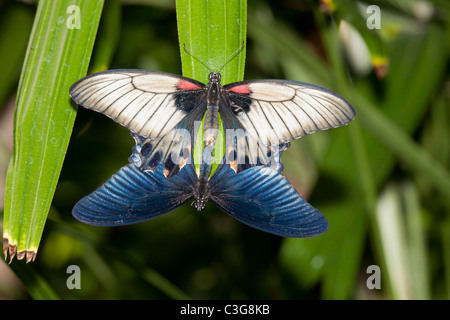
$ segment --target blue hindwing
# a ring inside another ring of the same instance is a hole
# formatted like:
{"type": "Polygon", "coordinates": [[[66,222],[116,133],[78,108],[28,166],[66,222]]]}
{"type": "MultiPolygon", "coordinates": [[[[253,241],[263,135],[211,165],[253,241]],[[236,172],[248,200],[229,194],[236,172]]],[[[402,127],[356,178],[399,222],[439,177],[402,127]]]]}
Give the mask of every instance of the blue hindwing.
{"type": "Polygon", "coordinates": [[[236,219],[254,228],[281,236],[298,238],[315,236],[324,233],[328,228],[328,222],[324,216],[304,199],[300,195],[280,172],[282,168],[278,171],[267,167],[260,166],[251,168],[236,174],[227,165],[217,171],[210,181],[210,200],[221,209],[236,219]]]}
{"type": "Polygon", "coordinates": [[[134,165],[130,164],[123,167],[104,184],[94,192],[80,200],[73,209],[72,213],[74,217],[82,222],[93,225],[102,226],[109,226],[129,224],[143,221],[157,217],[174,209],[188,201],[192,196],[192,173],[188,170],[184,170],[170,180],[165,177],[163,173],[163,165],[160,165],[154,173],[150,172],[145,172],[137,168],[134,165]]]}

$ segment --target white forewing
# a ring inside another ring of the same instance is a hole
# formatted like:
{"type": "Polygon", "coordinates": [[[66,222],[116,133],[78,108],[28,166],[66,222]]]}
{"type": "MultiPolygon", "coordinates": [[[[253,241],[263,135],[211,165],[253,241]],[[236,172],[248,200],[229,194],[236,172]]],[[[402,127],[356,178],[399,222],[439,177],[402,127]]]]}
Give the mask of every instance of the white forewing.
{"type": "Polygon", "coordinates": [[[117,122],[123,124],[127,127],[132,126],[138,126],[138,121],[133,120],[138,119],[141,117],[134,117],[139,113],[143,111],[142,107],[149,104],[153,98],[154,98],[155,94],[151,94],[135,90],[137,93],[137,97],[131,101],[127,108],[122,109],[122,110],[117,116],[117,122]]]}
{"type": "Polygon", "coordinates": [[[239,94],[248,95],[251,99],[250,105],[234,113],[245,129],[256,132],[259,140],[268,145],[273,145],[277,143],[284,143],[304,136],[313,132],[338,127],[348,123],[356,116],[353,108],[344,98],[329,90],[305,83],[277,80],[263,80],[261,81],[247,81],[228,85],[224,87],[232,92],[234,86],[240,89],[231,94],[239,94]],[[245,85],[249,89],[247,94],[243,88],[245,85]]]}
{"type": "Polygon", "coordinates": [[[189,108],[180,108],[176,107],[175,95],[178,85],[183,81],[181,77],[157,72],[125,70],[114,70],[98,73],[81,79],[70,88],[70,94],[74,101],[86,108],[101,112],[140,136],[147,138],[155,138],[166,134],[188,114],[189,108]]]}
{"type": "Polygon", "coordinates": [[[260,81],[250,84],[250,88],[252,92],[252,98],[257,100],[268,101],[282,101],[291,100],[296,94],[295,89],[289,86],[273,83],[269,86],[266,82],[260,81]]]}
{"type": "MultiPolygon", "coordinates": [[[[190,160],[195,138],[191,139],[195,121],[201,121],[207,106],[206,98],[210,93],[210,87],[194,80],[166,73],[136,70],[112,70],[91,75],[80,80],[70,88],[70,94],[74,101],[84,107],[104,114],[131,130],[138,144],[139,153],[138,162],[141,169],[154,171],[160,162],[165,164],[164,175],[169,176],[175,174],[190,160]]],[[[226,159],[232,169],[238,172],[255,165],[279,165],[279,160],[275,157],[289,146],[289,141],[302,137],[313,132],[341,126],[350,122],[355,117],[355,111],[345,99],[333,92],[323,88],[304,83],[279,80],[261,80],[259,81],[246,81],[225,85],[214,99],[218,105],[227,132],[226,141],[226,159]]]]}
{"type": "Polygon", "coordinates": [[[153,73],[151,76],[151,81],[149,81],[149,74],[144,74],[133,76],[132,81],[133,85],[138,89],[149,92],[158,93],[172,93],[179,83],[180,82],[180,78],[168,76],[164,74],[153,73]]]}

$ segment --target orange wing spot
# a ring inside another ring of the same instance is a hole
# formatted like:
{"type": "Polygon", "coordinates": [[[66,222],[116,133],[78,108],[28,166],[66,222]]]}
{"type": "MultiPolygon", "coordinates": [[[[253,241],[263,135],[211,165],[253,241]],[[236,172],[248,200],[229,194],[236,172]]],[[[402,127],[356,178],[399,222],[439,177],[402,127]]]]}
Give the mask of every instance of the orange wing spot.
{"type": "Polygon", "coordinates": [[[180,163],[179,166],[179,170],[180,170],[185,166],[188,161],[188,158],[183,158],[180,163]]]}
{"type": "Polygon", "coordinates": [[[188,81],[182,80],[181,80],[177,87],[178,89],[187,90],[193,90],[200,89],[200,87],[195,84],[188,81]]]}
{"type": "Polygon", "coordinates": [[[167,178],[168,174],[170,173],[168,169],[166,168],[164,168],[163,173],[166,178],[167,178]]]}
{"type": "Polygon", "coordinates": [[[237,160],[234,160],[229,162],[229,167],[230,165],[231,169],[233,169],[236,174],[238,169],[237,162],[237,160]]]}
{"type": "Polygon", "coordinates": [[[245,85],[241,85],[233,87],[227,90],[237,93],[244,94],[250,94],[251,92],[249,86],[244,84],[245,85]]]}

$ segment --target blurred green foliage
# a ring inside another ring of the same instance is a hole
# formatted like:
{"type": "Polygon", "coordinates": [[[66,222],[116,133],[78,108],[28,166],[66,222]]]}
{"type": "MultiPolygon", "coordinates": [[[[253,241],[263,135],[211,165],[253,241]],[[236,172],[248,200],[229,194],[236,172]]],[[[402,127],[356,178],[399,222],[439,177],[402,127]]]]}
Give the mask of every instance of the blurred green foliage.
{"type": "MultiPolygon", "coordinates": [[[[155,299],[162,298],[227,299],[231,298],[274,299],[450,299],[450,205],[449,198],[450,138],[449,79],[450,7],[446,1],[371,1],[380,8],[381,29],[368,29],[366,22],[374,12],[367,13],[367,3],[343,1],[288,1],[250,0],[248,4],[248,35],[245,79],[276,78],[315,83],[332,89],[344,96],[357,110],[357,118],[349,126],[311,135],[293,143],[283,156],[284,173],[291,182],[331,222],[327,234],[311,239],[285,239],[252,229],[234,220],[211,205],[199,214],[187,205],[157,219],[136,225],[114,228],[100,228],[83,225],[72,218],[71,209],[79,199],[95,189],[122,166],[126,164],[134,142],[126,129],[99,114],[79,108],[74,130],[36,261],[30,265],[18,260],[3,268],[11,268],[24,286],[15,285],[0,276],[0,296],[8,298],[119,299],[155,299]],[[66,285],[68,265],[79,265],[81,272],[81,290],[69,290],[66,285]],[[368,290],[366,283],[369,265],[379,265],[381,272],[381,290],[368,290]]],[[[107,68],[133,68],[157,70],[181,74],[175,7],[163,1],[127,1],[105,6],[91,64],[90,73],[107,68]]],[[[33,5],[2,1],[0,17],[17,17],[18,23],[0,18],[0,70],[9,70],[0,82],[0,110],[7,110],[7,98],[14,94],[23,58],[35,9],[33,5]],[[12,29],[17,30],[17,36],[11,37],[12,29]]],[[[0,138],[0,174],[5,171],[9,150],[0,138]]]]}

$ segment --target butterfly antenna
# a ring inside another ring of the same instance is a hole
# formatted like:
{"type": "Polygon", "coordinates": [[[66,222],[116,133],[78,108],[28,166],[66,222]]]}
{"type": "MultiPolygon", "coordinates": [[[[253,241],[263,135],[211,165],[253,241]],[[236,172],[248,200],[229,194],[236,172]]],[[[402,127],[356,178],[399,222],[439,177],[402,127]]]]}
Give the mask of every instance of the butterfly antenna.
{"type": "Polygon", "coordinates": [[[233,58],[239,53],[244,46],[245,42],[244,40],[242,43],[236,51],[227,58],[217,70],[216,72],[220,72],[221,69],[233,58]]]}
{"type": "MultiPolygon", "coordinates": [[[[241,51],[244,46],[245,42],[244,40],[239,47],[239,48],[226,59],[215,72],[219,72],[225,65],[241,51]]],[[[205,60],[204,60],[187,48],[186,44],[184,44],[184,48],[188,54],[189,54],[206,66],[210,71],[210,72],[214,72],[214,71],[205,60]]]]}
{"type": "Polygon", "coordinates": [[[190,55],[199,61],[204,65],[211,71],[209,72],[214,72],[213,70],[205,60],[204,60],[187,48],[186,44],[184,44],[184,48],[189,55],[190,55]]]}

